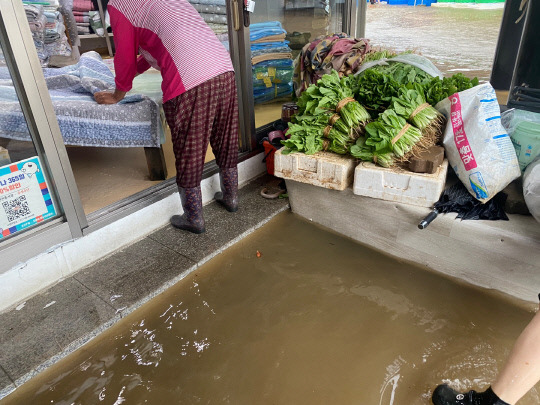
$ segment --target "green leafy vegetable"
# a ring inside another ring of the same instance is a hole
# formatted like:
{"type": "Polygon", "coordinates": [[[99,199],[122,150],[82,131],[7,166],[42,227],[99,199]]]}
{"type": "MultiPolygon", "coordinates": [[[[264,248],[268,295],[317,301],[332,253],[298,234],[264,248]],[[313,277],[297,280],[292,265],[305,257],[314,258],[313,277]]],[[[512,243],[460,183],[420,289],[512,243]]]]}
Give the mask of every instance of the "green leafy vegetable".
{"type": "Polygon", "coordinates": [[[454,94],[476,86],[480,83],[477,78],[469,79],[461,73],[457,73],[451,77],[441,79],[437,77],[432,78],[429,82],[423,84],[426,100],[428,103],[434,106],[439,102],[448,97],[454,94]]]}
{"type": "Polygon", "coordinates": [[[421,69],[415,66],[406,63],[400,62],[389,62],[389,63],[380,65],[373,66],[373,68],[387,75],[391,76],[394,80],[400,84],[415,83],[425,83],[429,82],[433,77],[421,69]]]}
{"type": "Polygon", "coordinates": [[[394,162],[394,156],[390,148],[384,148],[377,150],[373,147],[366,144],[366,137],[359,137],[355,144],[351,146],[350,150],[350,154],[354,157],[358,158],[362,160],[376,163],[384,167],[389,167],[393,166],[394,162]]]}
{"type": "Polygon", "coordinates": [[[415,83],[411,88],[403,87],[399,89],[398,96],[392,99],[392,107],[397,114],[402,117],[421,130],[434,125],[440,126],[441,114],[426,101],[422,87],[415,83]]]}
{"type": "Polygon", "coordinates": [[[376,117],[390,106],[393,97],[397,97],[400,86],[391,76],[382,73],[375,69],[367,69],[359,75],[354,77],[354,94],[359,103],[365,106],[372,116],[376,117]]]}
{"type": "Polygon", "coordinates": [[[388,59],[393,57],[397,55],[397,54],[391,51],[387,50],[377,50],[370,52],[366,53],[363,59],[362,58],[362,63],[365,63],[382,59],[388,59]]]}

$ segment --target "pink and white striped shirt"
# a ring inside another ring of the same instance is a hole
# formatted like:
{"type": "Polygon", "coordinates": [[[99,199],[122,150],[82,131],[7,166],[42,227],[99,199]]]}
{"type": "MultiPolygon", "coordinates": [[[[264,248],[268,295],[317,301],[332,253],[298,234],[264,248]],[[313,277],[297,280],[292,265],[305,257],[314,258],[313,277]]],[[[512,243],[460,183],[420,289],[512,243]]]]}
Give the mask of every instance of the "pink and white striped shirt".
{"type": "Polygon", "coordinates": [[[114,36],[116,51],[114,62],[116,77],[116,88],[121,91],[130,91],[133,80],[137,73],[142,73],[152,66],[161,71],[163,79],[162,85],[163,101],[165,102],[220,74],[233,70],[232,63],[228,52],[191,4],[186,0],[109,0],[108,9],[114,36]]]}

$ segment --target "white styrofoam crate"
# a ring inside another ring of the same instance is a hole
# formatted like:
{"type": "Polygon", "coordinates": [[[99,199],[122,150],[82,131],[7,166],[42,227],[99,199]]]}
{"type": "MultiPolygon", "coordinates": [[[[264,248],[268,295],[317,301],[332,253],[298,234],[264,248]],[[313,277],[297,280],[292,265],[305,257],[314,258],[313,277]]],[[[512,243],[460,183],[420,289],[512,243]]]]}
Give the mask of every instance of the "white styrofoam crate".
{"type": "Polygon", "coordinates": [[[301,153],[291,153],[287,155],[282,154],[280,149],[274,154],[274,175],[281,178],[288,179],[330,189],[339,190],[344,190],[352,184],[354,174],[355,162],[354,158],[342,156],[329,152],[319,152],[312,155],[308,155],[301,153]]]}
{"type": "Polygon", "coordinates": [[[438,201],[445,185],[448,166],[448,162],[446,158],[436,172],[432,174],[424,173],[416,173],[397,168],[384,168],[369,162],[363,162],[358,165],[355,170],[353,190],[353,194],[425,207],[431,207],[434,203],[438,201]]]}

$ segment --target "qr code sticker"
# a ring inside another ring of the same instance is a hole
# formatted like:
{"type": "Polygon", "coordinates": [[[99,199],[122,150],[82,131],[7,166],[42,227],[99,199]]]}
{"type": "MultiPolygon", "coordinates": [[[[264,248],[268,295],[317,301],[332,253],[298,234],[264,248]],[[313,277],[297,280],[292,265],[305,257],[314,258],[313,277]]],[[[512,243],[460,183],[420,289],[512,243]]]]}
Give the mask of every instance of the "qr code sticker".
{"type": "Polygon", "coordinates": [[[3,202],[2,205],[7,216],[8,222],[12,222],[25,217],[31,214],[31,212],[25,195],[19,197],[12,200],[3,202]]]}

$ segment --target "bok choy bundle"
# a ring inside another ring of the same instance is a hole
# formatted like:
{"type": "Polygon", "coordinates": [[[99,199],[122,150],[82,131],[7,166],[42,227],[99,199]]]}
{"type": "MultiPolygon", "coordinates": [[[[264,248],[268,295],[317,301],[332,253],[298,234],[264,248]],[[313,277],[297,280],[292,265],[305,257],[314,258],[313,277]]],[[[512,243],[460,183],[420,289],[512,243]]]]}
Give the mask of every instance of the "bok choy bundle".
{"type": "Polygon", "coordinates": [[[315,84],[307,88],[301,95],[297,103],[300,111],[289,124],[288,134],[291,138],[282,142],[286,148],[282,153],[289,153],[295,151],[312,154],[322,150],[334,152],[340,154],[347,154],[351,146],[362,132],[365,124],[371,117],[367,112],[352,96],[351,83],[349,77],[340,78],[336,71],[332,71],[332,73],[324,76],[315,84]]]}
{"type": "Polygon", "coordinates": [[[392,152],[390,147],[382,147],[378,150],[374,147],[366,144],[366,137],[361,136],[363,137],[359,137],[355,144],[351,146],[350,153],[352,156],[362,160],[372,162],[378,164],[383,167],[390,167],[394,165],[394,156],[392,152]]]}
{"type": "Polygon", "coordinates": [[[334,112],[338,113],[349,128],[354,129],[364,125],[370,118],[370,116],[363,106],[358,103],[353,97],[353,93],[351,80],[349,76],[340,78],[338,72],[333,70],[331,74],[324,75],[316,84],[309,87],[301,94],[297,103],[299,107],[299,114],[313,115],[317,115],[329,112],[334,112]]]}
{"type": "Polygon", "coordinates": [[[424,146],[431,146],[440,142],[442,137],[442,132],[445,122],[445,117],[426,101],[422,87],[415,83],[411,88],[405,87],[399,88],[398,96],[392,98],[392,107],[396,114],[404,118],[410,123],[421,130],[423,137],[422,141],[424,146]]]}
{"type": "Polygon", "coordinates": [[[415,155],[424,147],[420,142],[422,138],[422,134],[420,130],[408,123],[404,118],[397,115],[393,109],[388,109],[381,114],[377,120],[367,124],[365,128],[366,132],[365,141],[359,140],[350,149],[350,154],[365,161],[371,161],[385,167],[389,167],[393,165],[395,161],[402,161],[407,159],[411,154],[415,155]]]}

